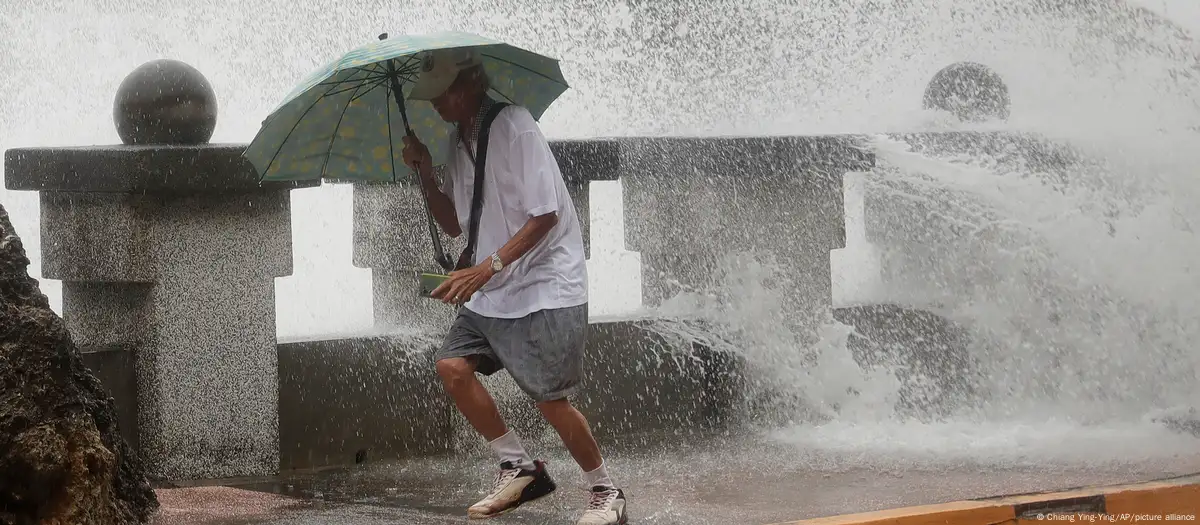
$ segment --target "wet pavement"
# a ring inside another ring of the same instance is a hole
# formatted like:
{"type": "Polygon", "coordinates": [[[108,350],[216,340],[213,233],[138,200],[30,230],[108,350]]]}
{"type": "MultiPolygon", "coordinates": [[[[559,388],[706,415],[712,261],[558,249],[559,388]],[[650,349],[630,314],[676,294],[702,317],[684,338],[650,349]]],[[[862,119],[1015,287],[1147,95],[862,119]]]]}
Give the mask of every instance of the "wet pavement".
{"type": "MultiPolygon", "coordinates": [[[[980,461],[899,460],[890,456],[802,451],[792,446],[761,440],[662,445],[655,450],[615,451],[608,456],[610,472],[629,494],[631,523],[741,525],[774,523],[805,518],[1002,495],[1151,480],[1200,472],[1200,453],[1126,461],[1013,463],[980,461]]],[[[454,457],[416,459],[313,472],[292,472],[274,479],[226,480],[219,486],[199,486],[158,490],[162,507],[153,525],[332,524],[435,524],[466,523],[465,508],[483,493],[494,474],[490,455],[474,449],[454,457]]],[[[560,488],[555,494],[490,523],[539,524],[573,524],[586,498],[576,466],[560,449],[545,456],[560,488]]]]}

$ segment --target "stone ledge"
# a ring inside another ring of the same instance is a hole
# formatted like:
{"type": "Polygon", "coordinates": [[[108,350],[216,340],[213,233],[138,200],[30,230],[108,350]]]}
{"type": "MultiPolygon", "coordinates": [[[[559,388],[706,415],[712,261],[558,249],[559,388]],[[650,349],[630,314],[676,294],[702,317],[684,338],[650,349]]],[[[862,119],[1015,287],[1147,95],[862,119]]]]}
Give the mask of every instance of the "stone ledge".
{"type": "MultiPolygon", "coordinates": [[[[436,376],[430,354],[441,341],[440,332],[429,336],[403,335],[291,342],[279,344],[279,410],[281,470],[314,468],[443,453],[479,442],[452,407],[436,376]]],[[[697,435],[727,426],[737,417],[741,390],[736,360],[692,343],[676,342],[653,332],[642,320],[591,324],[583,390],[575,397],[576,405],[588,418],[597,437],[636,441],[640,435],[651,431],[660,440],[664,432],[681,437],[697,435]]],[[[521,395],[505,372],[484,379],[508,424],[524,437],[535,441],[551,432],[530,401],[521,395]]]]}
{"type": "Polygon", "coordinates": [[[353,464],[378,457],[397,458],[446,452],[452,449],[451,407],[436,378],[430,355],[435,348],[431,340],[401,337],[367,337],[363,338],[297,342],[278,344],[280,470],[353,464]]]}
{"type": "Polygon", "coordinates": [[[633,173],[649,174],[647,168],[653,168],[673,158],[688,158],[691,169],[670,169],[652,172],[654,176],[661,178],[689,178],[698,175],[697,170],[702,168],[706,177],[725,175],[729,177],[793,178],[796,171],[817,170],[829,170],[838,172],[871,170],[875,165],[875,157],[865,145],[863,137],[850,135],[820,136],[638,137],[620,139],[623,175],[633,173]]]}
{"type": "Polygon", "coordinates": [[[1061,521],[1067,522],[1092,521],[1133,523],[1137,521],[1173,521],[1194,522],[1200,514],[1200,474],[1180,478],[1122,485],[1082,488],[1058,492],[1006,496],[826,517],[779,523],[773,525],[852,525],[863,524],[920,525],[932,523],[971,523],[988,524],[1061,521]]]}
{"type": "MultiPolygon", "coordinates": [[[[549,140],[550,148],[558,163],[565,182],[570,186],[582,185],[594,181],[617,181],[620,176],[620,145],[616,139],[575,139],[571,140],[549,140]]],[[[345,183],[359,185],[375,185],[408,184],[406,179],[394,183],[389,181],[381,182],[334,179],[325,179],[331,183],[345,183]]]]}
{"type": "MultiPolygon", "coordinates": [[[[559,163],[565,181],[570,185],[596,181],[615,181],[626,175],[654,169],[654,175],[663,178],[691,177],[698,173],[693,169],[659,169],[662,163],[685,156],[690,159],[689,166],[703,166],[708,173],[726,173],[731,177],[776,177],[782,172],[811,169],[842,171],[868,170],[875,166],[875,157],[865,145],[863,137],[852,135],[830,135],[826,136],[781,136],[657,137],[623,137],[550,141],[550,147],[559,163]],[[756,159],[753,163],[746,162],[747,156],[756,159]]],[[[329,181],[367,185],[392,184],[392,182],[329,181]]],[[[794,174],[786,173],[782,177],[791,178],[794,174]]]]}
{"type": "Polygon", "coordinates": [[[1003,162],[1024,158],[1026,168],[1036,171],[1064,169],[1083,160],[1080,154],[1068,146],[1054,142],[1046,138],[1030,133],[999,131],[941,131],[886,134],[890,138],[908,143],[914,152],[932,156],[954,156],[959,155],[992,157],[1003,162]]]}
{"type": "MultiPolygon", "coordinates": [[[[217,145],[153,146],[108,145],[104,146],[16,148],[5,151],[6,188],[15,191],[46,191],[124,193],[215,193],[259,190],[281,190],[319,186],[321,181],[259,182],[259,175],[243,156],[245,144],[221,144],[217,145]]],[[[861,137],[846,136],[783,137],[645,137],[557,140],[550,143],[567,183],[579,185],[592,181],[616,181],[627,171],[640,169],[638,156],[653,150],[657,156],[701,149],[713,170],[724,170],[739,176],[767,176],[780,170],[803,168],[823,168],[849,170],[865,170],[874,166],[874,155],[860,145],[861,137]],[[771,169],[746,171],[746,165],[741,160],[749,154],[765,160],[754,164],[771,169]]],[[[666,177],[687,176],[692,170],[668,170],[656,174],[666,177]]]]}
{"type": "Polygon", "coordinates": [[[291,189],[318,186],[320,181],[276,182],[259,182],[259,176],[249,161],[241,157],[246,145],[223,145],[175,146],[128,146],[122,145],[78,147],[15,148],[5,151],[5,180],[7,189],[17,191],[41,191],[119,193],[217,193],[291,189]]]}

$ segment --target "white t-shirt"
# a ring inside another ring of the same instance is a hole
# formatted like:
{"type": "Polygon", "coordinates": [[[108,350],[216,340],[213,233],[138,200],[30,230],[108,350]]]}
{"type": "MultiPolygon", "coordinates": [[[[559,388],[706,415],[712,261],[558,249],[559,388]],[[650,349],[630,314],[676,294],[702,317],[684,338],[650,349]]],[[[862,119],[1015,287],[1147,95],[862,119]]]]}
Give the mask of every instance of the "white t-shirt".
{"type": "MultiPolygon", "coordinates": [[[[531,218],[553,212],[558,214],[558,221],[542,240],[517,261],[511,261],[466,303],[465,307],[483,316],[499,318],[520,318],[540,310],[584,305],[588,299],[588,281],[582,235],[578,216],[556,161],[546,139],[527,109],[512,105],[502,110],[491,124],[485,169],[484,194],[474,265],[480,263],[502,248],[531,218]]],[[[441,190],[453,200],[464,240],[469,235],[470,211],[474,188],[475,166],[464,147],[470,147],[473,155],[477,146],[473,141],[460,145],[456,133],[450,135],[450,149],[455,152],[449,159],[441,190]]]]}

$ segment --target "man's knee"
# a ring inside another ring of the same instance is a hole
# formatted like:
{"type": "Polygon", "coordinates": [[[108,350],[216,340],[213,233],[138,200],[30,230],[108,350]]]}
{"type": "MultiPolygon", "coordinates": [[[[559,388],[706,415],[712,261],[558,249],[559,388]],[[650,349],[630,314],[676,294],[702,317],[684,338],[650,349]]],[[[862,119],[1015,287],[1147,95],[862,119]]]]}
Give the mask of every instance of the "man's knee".
{"type": "Polygon", "coordinates": [[[575,409],[567,398],[562,398],[553,400],[536,402],[536,405],[539,410],[546,418],[551,419],[571,412],[575,409]]]}
{"type": "Polygon", "coordinates": [[[438,360],[436,363],[436,369],[439,376],[448,388],[453,388],[471,379],[475,371],[476,365],[473,359],[466,357],[455,357],[438,360]]]}

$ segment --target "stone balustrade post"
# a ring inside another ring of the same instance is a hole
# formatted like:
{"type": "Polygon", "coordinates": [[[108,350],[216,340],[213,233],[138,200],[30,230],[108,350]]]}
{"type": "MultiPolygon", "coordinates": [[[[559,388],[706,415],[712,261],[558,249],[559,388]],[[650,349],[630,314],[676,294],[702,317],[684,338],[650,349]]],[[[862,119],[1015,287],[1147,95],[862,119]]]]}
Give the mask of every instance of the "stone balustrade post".
{"type": "Polygon", "coordinates": [[[292,274],[290,189],[319,183],[263,183],[242,154],[244,146],[205,145],[215,124],[215,97],[199,72],[173,60],[147,63],[126,78],[117,96],[116,124],[125,145],[69,148],[18,148],[5,153],[6,188],[40,193],[42,276],[63,281],[63,318],[81,352],[124,352],[134,357],[109,361],[132,363],[133,369],[105,373],[109,381],[136,381],[137,432],[124,431],[133,436],[150,476],[162,479],[216,478],[273,474],[279,469],[275,278],[292,274]]]}
{"type": "Polygon", "coordinates": [[[259,185],[252,167],[240,158],[242,148],[215,146],[98,147],[9,149],[6,156],[7,189],[41,192],[42,276],[63,281],[63,317],[82,352],[118,351],[135,353],[139,449],[150,473],[169,480],[271,474],[277,469],[275,278],[292,274],[290,190],[295,184],[259,185]]]}

